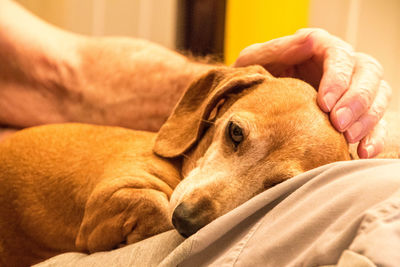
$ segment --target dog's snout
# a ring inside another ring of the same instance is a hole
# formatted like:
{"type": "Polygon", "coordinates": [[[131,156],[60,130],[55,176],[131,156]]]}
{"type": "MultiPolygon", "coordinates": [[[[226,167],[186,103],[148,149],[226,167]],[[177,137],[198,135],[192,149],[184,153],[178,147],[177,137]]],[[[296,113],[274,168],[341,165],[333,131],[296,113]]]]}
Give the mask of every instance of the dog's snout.
{"type": "Polygon", "coordinates": [[[210,205],[204,205],[205,201],[208,203],[212,201],[207,199],[203,198],[198,202],[183,202],[178,205],[175,209],[172,216],[172,223],[177,231],[184,237],[186,238],[192,235],[213,220],[215,216],[213,216],[215,212],[212,208],[210,210],[210,205]]]}
{"type": "Polygon", "coordinates": [[[196,217],[193,211],[189,206],[189,205],[183,202],[178,205],[175,209],[173,213],[172,220],[172,222],[175,228],[182,236],[186,238],[190,236],[199,230],[202,226],[201,224],[200,226],[196,220],[196,217]]]}

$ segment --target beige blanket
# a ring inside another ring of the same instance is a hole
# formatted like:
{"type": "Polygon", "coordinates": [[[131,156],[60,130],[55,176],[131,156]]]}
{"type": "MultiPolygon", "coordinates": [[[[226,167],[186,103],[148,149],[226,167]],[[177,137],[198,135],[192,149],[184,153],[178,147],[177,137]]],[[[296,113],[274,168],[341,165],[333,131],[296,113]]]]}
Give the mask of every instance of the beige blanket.
{"type": "Polygon", "coordinates": [[[342,266],[400,266],[400,160],[359,160],[348,162],[340,162],[320,167],[286,181],[260,194],[224,216],[216,220],[185,241],[173,230],[135,244],[117,250],[89,255],[78,253],[66,253],[46,261],[36,266],[206,266],[342,266]]]}

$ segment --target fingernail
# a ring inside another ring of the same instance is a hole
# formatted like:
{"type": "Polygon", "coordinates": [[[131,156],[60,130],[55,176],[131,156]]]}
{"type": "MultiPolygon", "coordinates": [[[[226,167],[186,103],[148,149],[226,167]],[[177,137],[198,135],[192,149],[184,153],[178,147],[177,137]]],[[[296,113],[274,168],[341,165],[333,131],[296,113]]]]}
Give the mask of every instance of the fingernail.
{"type": "Polygon", "coordinates": [[[341,108],[335,112],[338,120],[339,128],[341,131],[345,130],[352,120],[353,116],[352,110],[350,108],[344,107],[345,108],[341,108]]]}
{"type": "Polygon", "coordinates": [[[323,99],[325,106],[326,107],[328,111],[331,111],[336,102],[336,97],[333,93],[329,92],[323,97],[323,99]]]}
{"type": "Polygon", "coordinates": [[[362,132],[364,128],[364,126],[361,122],[357,121],[347,130],[347,133],[350,139],[354,142],[358,141],[357,137],[358,138],[362,132]]]}
{"type": "Polygon", "coordinates": [[[375,152],[374,146],[373,145],[369,145],[366,147],[367,157],[369,158],[373,157],[375,152]]]}

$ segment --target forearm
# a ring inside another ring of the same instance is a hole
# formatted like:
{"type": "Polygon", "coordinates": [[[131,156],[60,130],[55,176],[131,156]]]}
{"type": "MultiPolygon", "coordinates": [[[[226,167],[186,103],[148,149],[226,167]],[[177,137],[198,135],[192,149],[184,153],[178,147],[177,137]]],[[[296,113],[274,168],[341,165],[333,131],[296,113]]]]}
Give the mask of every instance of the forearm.
{"type": "Polygon", "coordinates": [[[169,114],[184,89],[196,77],[213,66],[192,62],[180,54],[146,41],[130,38],[95,38],[81,36],[66,32],[43,22],[24,10],[14,3],[7,0],[0,0],[0,124],[18,127],[26,127],[40,124],[72,121],[124,126],[138,129],[157,130],[169,114]]]}
{"type": "Polygon", "coordinates": [[[59,109],[58,101],[61,94],[66,91],[70,80],[70,70],[77,66],[77,56],[74,48],[77,42],[78,37],[56,28],[40,20],[24,10],[14,2],[6,0],[0,0],[0,120],[0,124],[21,127],[29,126],[42,123],[63,121],[64,117],[59,109]]]}
{"type": "Polygon", "coordinates": [[[169,115],[184,89],[197,77],[213,66],[197,63],[175,52],[150,42],[138,39],[126,38],[90,38],[82,47],[80,51],[82,58],[81,65],[83,98],[86,105],[80,105],[84,110],[76,112],[85,114],[84,118],[97,123],[125,126],[138,129],[157,130],[169,115]]]}

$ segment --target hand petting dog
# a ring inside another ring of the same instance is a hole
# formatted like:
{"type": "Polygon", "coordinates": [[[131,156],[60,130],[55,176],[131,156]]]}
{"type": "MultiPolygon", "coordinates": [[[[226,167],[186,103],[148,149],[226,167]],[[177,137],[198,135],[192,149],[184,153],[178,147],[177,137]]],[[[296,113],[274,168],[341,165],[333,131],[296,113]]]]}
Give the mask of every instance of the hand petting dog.
{"type": "Polygon", "coordinates": [[[299,78],[313,85],[318,91],[318,104],[323,111],[330,112],[331,122],[338,131],[344,132],[348,142],[353,143],[360,141],[358,148],[358,154],[360,158],[372,158],[383,150],[385,134],[384,124],[380,121],[387,107],[391,94],[391,88],[383,79],[383,68],[375,59],[368,55],[355,52],[349,44],[321,29],[301,29],[293,35],[280,38],[264,43],[251,45],[243,50],[234,64],[237,67],[258,64],[262,65],[274,75],[280,77],[294,77],[299,78]]]}

